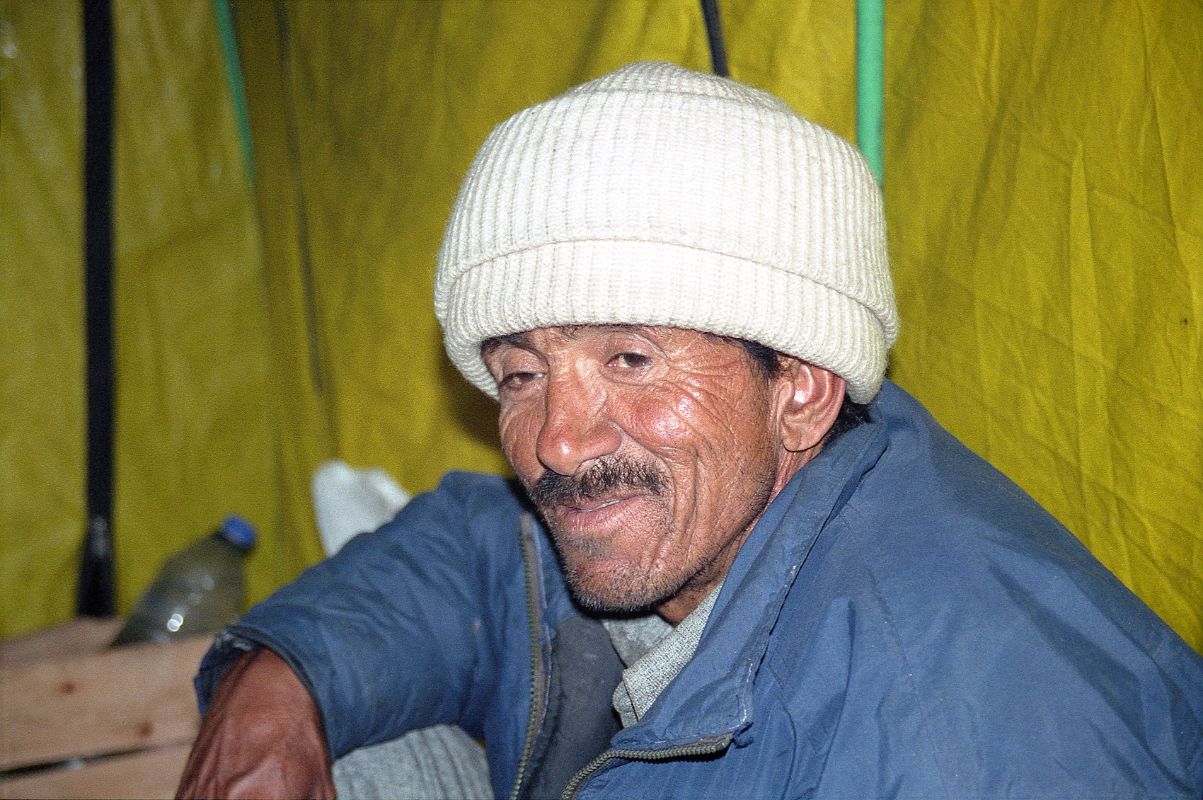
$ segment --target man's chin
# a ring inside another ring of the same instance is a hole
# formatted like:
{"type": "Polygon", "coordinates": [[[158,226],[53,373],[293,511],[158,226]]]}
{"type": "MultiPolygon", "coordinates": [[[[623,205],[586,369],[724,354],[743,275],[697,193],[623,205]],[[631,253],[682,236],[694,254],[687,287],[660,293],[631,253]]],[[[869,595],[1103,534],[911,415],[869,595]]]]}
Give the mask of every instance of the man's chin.
{"type": "Polygon", "coordinates": [[[679,587],[661,587],[646,573],[635,574],[624,570],[611,570],[599,575],[590,570],[578,570],[569,565],[565,571],[569,588],[577,604],[590,611],[603,614],[628,615],[650,612],[674,595],[679,587]]]}

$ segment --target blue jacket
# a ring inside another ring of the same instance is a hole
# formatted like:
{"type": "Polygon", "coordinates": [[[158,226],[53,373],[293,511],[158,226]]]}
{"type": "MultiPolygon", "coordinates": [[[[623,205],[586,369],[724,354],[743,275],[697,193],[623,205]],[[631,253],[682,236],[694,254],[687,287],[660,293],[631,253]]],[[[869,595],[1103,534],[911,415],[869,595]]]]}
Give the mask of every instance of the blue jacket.
{"type": "MultiPolygon", "coordinates": [[[[1203,797],[1203,660],[1019,488],[949,436],[910,396],[888,382],[871,407],[872,421],[841,436],[799,472],[767,510],[733,563],[694,657],[640,722],[613,735],[609,748],[568,785],[580,798],[1117,798],[1203,797]]],[[[487,476],[453,473],[379,531],[361,537],[253,610],[208,654],[197,682],[203,704],[240,637],[270,647],[289,661],[317,700],[334,756],[434,723],[455,722],[486,742],[495,795],[505,798],[536,766],[528,756],[544,721],[556,633],[583,615],[569,597],[548,538],[510,483],[487,476]]]]}

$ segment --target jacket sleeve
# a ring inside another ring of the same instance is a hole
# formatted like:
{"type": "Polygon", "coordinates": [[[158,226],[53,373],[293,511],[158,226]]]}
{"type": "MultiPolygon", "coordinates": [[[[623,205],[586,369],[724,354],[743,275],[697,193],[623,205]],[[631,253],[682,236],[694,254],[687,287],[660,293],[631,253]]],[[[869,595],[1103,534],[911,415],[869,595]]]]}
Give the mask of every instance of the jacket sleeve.
{"type": "Polygon", "coordinates": [[[245,650],[261,646],[273,650],[289,664],[312,695],[321,714],[332,757],[436,723],[456,723],[476,734],[496,670],[496,629],[521,599],[521,556],[518,531],[522,507],[507,482],[488,476],[452,473],[432,492],[417,496],[393,520],[375,532],[355,537],[333,557],[316,565],[249,612],[220,635],[202,663],[196,684],[202,712],[227,666],[245,650]]]}

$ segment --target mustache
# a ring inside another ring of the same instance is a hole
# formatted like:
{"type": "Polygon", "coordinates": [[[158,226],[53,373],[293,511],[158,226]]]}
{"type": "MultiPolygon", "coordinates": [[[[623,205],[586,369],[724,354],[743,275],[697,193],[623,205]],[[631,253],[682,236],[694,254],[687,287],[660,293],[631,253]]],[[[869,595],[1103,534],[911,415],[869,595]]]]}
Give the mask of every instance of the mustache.
{"type": "Polygon", "coordinates": [[[561,474],[548,470],[529,488],[530,497],[540,508],[575,504],[608,496],[622,490],[646,491],[655,495],[664,494],[665,478],[659,471],[649,465],[623,459],[611,459],[596,463],[585,472],[575,477],[561,474]]]}

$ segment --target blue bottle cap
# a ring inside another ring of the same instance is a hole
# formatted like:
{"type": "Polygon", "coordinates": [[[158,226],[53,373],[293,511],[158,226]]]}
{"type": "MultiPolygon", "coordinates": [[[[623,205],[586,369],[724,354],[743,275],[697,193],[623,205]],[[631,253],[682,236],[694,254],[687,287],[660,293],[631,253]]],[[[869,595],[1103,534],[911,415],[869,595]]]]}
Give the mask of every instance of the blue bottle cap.
{"type": "Polygon", "coordinates": [[[231,515],[226,517],[221,526],[221,532],[227,540],[242,550],[250,550],[254,545],[256,538],[256,531],[254,526],[247,520],[237,515],[231,515]]]}

